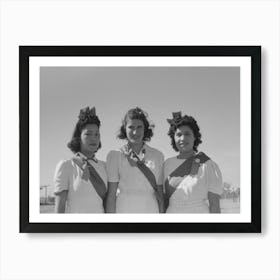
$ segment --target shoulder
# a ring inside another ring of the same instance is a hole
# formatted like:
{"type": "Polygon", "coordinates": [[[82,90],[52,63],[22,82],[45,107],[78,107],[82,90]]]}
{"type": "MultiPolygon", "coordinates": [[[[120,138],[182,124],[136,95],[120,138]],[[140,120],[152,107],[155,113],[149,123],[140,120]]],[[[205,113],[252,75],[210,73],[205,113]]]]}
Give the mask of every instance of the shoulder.
{"type": "Polygon", "coordinates": [[[72,168],[72,160],[70,159],[63,159],[59,161],[56,166],[56,169],[67,169],[72,168]]]}
{"type": "Polygon", "coordinates": [[[150,146],[146,144],[145,145],[145,149],[151,154],[153,154],[157,156],[162,158],[164,157],[163,153],[159,150],[150,146]]]}
{"type": "Polygon", "coordinates": [[[178,160],[177,156],[172,156],[174,157],[170,157],[165,160],[165,162],[178,161],[178,160]]]}
{"type": "Polygon", "coordinates": [[[106,161],[109,162],[107,161],[119,159],[121,157],[122,153],[120,150],[111,150],[107,155],[106,161]]]}
{"type": "Polygon", "coordinates": [[[205,162],[205,166],[210,169],[219,169],[219,167],[217,163],[210,159],[205,162]]]}
{"type": "Polygon", "coordinates": [[[72,160],[70,159],[63,159],[58,162],[56,166],[55,171],[56,176],[62,176],[63,174],[67,174],[71,172],[72,172],[73,168],[72,160]]]}
{"type": "Polygon", "coordinates": [[[172,163],[179,161],[178,160],[176,156],[168,158],[167,158],[164,163],[166,165],[168,165],[172,163]]]}
{"type": "Polygon", "coordinates": [[[206,183],[209,187],[209,191],[219,194],[221,194],[223,190],[223,179],[221,171],[217,163],[210,159],[206,162],[205,161],[204,167],[206,178],[206,183]]]}
{"type": "Polygon", "coordinates": [[[195,155],[195,159],[200,159],[198,160],[202,163],[206,163],[211,160],[210,157],[203,152],[199,152],[195,155]]]}
{"type": "Polygon", "coordinates": [[[102,165],[105,164],[105,161],[98,159],[97,158],[98,162],[99,163],[102,165]]]}
{"type": "Polygon", "coordinates": [[[122,153],[120,149],[117,149],[113,150],[109,151],[109,153],[107,155],[107,156],[111,155],[109,156],[118,156],[122,154],[122,153]]]}
{"type": "Polygon", "coordinates": [[[216,165],[217,167],[217,164],[212,160],[211,155],[205,153],[201,151],[198,151],[200,152],[196,153],[195,158],[201,159],[200,160],[200,162],[209,166],[214,166],[216,165]]]}
{"type": "Polygon", "coordinates": [[[167,158],[164,163],[164,169],[167,173],[168,172],[178,166],[183,162],[181,161],[176,157],[178,156],[174,156],[174,157],[167,158]]]}
{"type": "Polygon", "coordinates": [[[96,163],[100,166],[105,167],[106,165],[105,161],[101,160],[98,159],[98,163],[96,163]]]}
{"type": "Polygon", "coordinates": [[[216,162],[209,158],[207,161],[203,162],[202,163],[206,172],[210,175],[213,174],[211,175],[217,176],[221,176],[221,171],[218,164],[216,162]]]}

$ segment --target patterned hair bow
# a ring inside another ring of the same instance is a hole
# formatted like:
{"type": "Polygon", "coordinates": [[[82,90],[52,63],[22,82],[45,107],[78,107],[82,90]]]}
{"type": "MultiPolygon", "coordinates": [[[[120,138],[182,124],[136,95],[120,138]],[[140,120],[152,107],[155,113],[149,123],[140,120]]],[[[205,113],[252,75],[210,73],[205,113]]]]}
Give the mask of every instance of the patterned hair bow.
{"type": "Polygon", "coordinates": [[[79,119],[82,121],[84,121],[89,118],[89,119],[95,117],[96,117],[96,112],[95,107],[93,107],[90,109],[89,107],[85,107],[87,108],[84,108],[80,110],[79,119]]]}
{"type": "Polygon", "coordinates": [[[172,113],[173,119],[167,119],[167,122],[171,125],[175,125],[181,122],[183,118],[182,119],[181,111],[177,112],[174,112],[172,113]]]}
{"type": "Polygon", "coordinates": [[[145,115],[145,114],[141,108],[137,107],[133,110],[136,114],[141,115],[145,115]]]}

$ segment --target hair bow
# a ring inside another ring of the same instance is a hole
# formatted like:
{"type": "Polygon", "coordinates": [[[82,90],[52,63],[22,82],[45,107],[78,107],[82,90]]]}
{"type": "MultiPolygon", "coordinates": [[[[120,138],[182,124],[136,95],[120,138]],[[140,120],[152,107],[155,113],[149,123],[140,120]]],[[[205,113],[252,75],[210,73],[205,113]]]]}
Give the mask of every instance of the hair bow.
{"type": "Polygon", "coordinates": [[[177,112],[174,112],[172,113],[173,119],[167,119],[167,122],[171,125],[175,125],[181,121],[182,119],[181,111],[177,112]]]}
{"type": "Polygon", "coordinates": [[[134,110],[134,112],[140,115],[145,115],[142,109],[138,107],[137,106],[134,110]]]}
{"type": "Polygon", "coordinates": [[[79,119],[82,121],[87,120],[85,119],[90,118],[96,116],[96,112],[95,107],[93,107],[90,109],[89,107],[85,107],[87,108],[84,108],[80,110],[79,119]]]}

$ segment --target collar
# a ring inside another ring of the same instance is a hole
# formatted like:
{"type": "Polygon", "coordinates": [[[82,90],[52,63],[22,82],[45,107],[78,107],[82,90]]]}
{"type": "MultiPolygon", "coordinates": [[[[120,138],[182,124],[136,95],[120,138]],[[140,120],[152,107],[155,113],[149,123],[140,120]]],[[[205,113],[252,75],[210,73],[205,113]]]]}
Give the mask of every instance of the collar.
{"type": "Polygon", "coordinates": [[[129,148],[128,149],[132,151],[138,156],[142,154],[145,154],[146,152],[147,147],[145,143],[143,143],[143,145],[139,152],[140,153],[136,153],[135,150],[134,152],[128,143],[125,145],[129,148]]]}
{"type": "Polygon", "coordinates": [[[143,161],[145,157],[145,155],[147,151],[147,147],[145,143],[143,145],[139,153],[138,154],[134,151],[132,149],[128,143],[124,145],[120,150],[127,156],[132,157],[130,156],[134,157],[134,156],[140,160],[141,161],[143,161]]]}
{"type": "Polygon", "coordinates": [[[80,157],[81,158],[86,161],[95,161],[93,162],[98,163],[98,161],[95,156],[95,155],[94,153],[93,157],[89,158],[84,155],[83,153],[79,152],[75,154],[77,155],[76,156],[80,157]]]}

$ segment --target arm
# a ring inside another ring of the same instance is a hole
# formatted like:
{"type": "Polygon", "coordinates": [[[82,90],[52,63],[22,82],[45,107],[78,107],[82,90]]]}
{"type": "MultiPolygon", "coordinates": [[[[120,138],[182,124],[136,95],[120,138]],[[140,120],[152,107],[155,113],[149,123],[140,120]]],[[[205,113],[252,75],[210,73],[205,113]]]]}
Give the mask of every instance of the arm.
{"type": "Polygon", "coordinates": [[[157,185],[158,200],[159,208],[159,213],[165,213],[164,199],[163,190],[163,185],[157,185]]]}
{"type": "Polygon", "coordinates": [[[223,190],[222,174],[217,164],[211,160],[208,160],[206,163],[207,171],[206,176],[207,174],[206,180],[208,187],[208,193],[209,209],[210,213],[221,213],[220,204],[220,194],[222,194],[223,190]]]}
{"type": "Polygon", "coordinates": [[[164,192],[163,182],[164,172],[164,157],[163,153],[160,153],[159,168],[160,166],[159,177],[157,181],[157,187],[158,199],[159,213],[165,213],[166,207],[165,209],[164,192]]]}
{"type": "Polygon", "coordinates": [[[105,209],[106,213],[116,213],[116,194],[118,187],[118,182],[108,182],[108,191],[106,199],[106,205],[105,209]]]}
{"type": "Polygon", "coordinates": [[[167,161],[165,161],[163,167],[163,187],[164,185],[163,191],[164,189],[163,195],[164,199],[164,203],[165,213],[169,205],[170,190],[167,177],[168,172],[167,167],[167,161]]]}
{"type": "Polygon", "coordinates": [[[68,191],[65,190],[56,194],[55,203],[55,213],[65,213],[66,203],[68,191]]]}
{"type": "Polygon", "coordinates": [[[57,164],[54,177],[54,193],[56,197],[55,198],[55,213],[65,213],[66,204],[70,182],[70,175],[72,171],[72,167],[71,162],[70,160],[62,160],[57,164]]]}
{"type": "Polygon", "coordinates": [[[164,196],[164,200],[165,212],[169,206],[169,200],[170,194],[168,193],[169,191],[168,184],[165,183],[165,189],[164,196]]]}
{"type": "Polygon", "coordinates": [[[220,195],[216,194],[212,192],[208,192],[209,208],[210,213],[221,213],[220,204],[220,195]]]}

